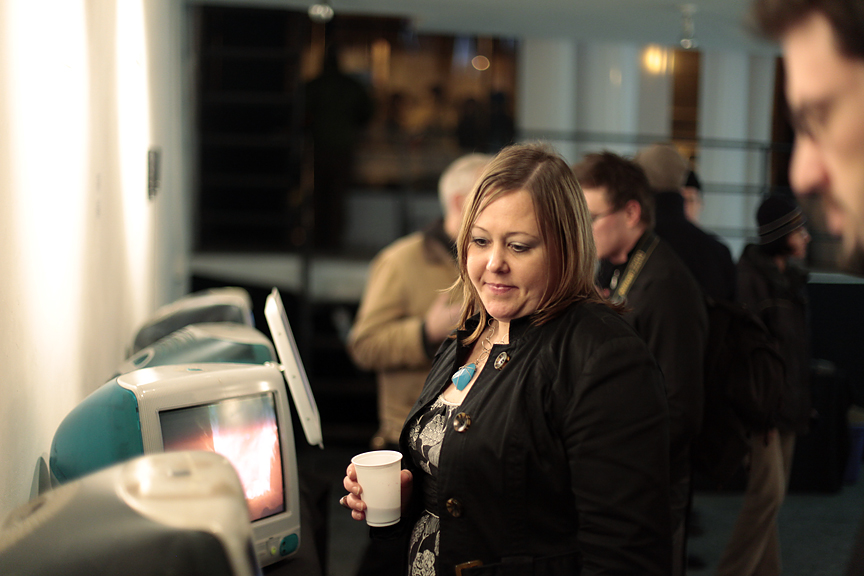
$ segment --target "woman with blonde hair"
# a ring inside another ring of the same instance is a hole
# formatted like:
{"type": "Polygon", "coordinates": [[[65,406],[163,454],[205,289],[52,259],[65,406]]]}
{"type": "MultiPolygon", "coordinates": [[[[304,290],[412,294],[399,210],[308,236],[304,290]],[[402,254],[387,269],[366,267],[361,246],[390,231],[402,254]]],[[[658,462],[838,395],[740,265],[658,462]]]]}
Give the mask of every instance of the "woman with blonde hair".
{"type": "MultiPolygon", "coordinates": [[[[439,350],[421,395],[408,417],[399,442],[404,459],[402,520],[394,527],[372,529],[373,537],[404,537],[408,575],[577,574],[669,574],[672,554],[669,510],[668,413],[661,375],[643,341],[598,294],[593,281],[596,259],[590,217],[580,186],[566,162],[544,144],[526,144],[507,147],[488,165],[467,203],[457,243],[460,277],[454,288],[465,294],[459,329],[439,350]]],[[[340,500],[358,521],[366,517],[353,464],[343,482],[349,493],[340,500]]]]}

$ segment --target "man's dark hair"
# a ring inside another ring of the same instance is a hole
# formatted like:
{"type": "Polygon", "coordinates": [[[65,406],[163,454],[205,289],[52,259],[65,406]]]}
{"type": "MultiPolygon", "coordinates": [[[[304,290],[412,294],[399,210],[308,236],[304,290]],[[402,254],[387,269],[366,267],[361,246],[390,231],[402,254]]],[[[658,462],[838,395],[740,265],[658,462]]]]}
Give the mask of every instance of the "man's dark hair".
{"type": "Polygon", "coordinates": [[[833,30],[839,52],[850,58],[864,59],[864,3],[859,0],[755,0],[752,11],[755,23],[761,33],[774,40],[779,40],[794,26],[813,13],[818,12],[824,15],[830,23],[833,30]]]}
{"type": "Polygon", "coordinates": [[[587,154],[582,161],[572,168],[582,188],[606,188],[606,199],[614,210],[622,210],[630,200],[635,200],[641,206],[641,220],[649,231],[654,229],[654,202],[647,177],[641,167],[634,162],[610,152],[604,152],[587,154]]]}

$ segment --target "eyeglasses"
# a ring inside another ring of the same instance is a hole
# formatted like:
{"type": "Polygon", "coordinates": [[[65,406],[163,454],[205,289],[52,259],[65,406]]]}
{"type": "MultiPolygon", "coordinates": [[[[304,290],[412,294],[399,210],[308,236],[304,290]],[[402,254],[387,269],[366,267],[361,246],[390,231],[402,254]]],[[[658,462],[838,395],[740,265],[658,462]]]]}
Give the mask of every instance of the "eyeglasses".
{"type": "Polygon", "coordinates": [[[802,136],[815,140],[819,139],[826,130],[830,119],[832,118],[842,95],[841,93],[836,93],[820,100],[804,104],[800,108],[789,113],[789,121],[796,133],[802,136]]]}
{"type": "Polygon", "coordinates": [[[621,209],[614,208],[607,211],[596,214],[591,214],[591,218],[592,224],[596,223],[599,220],[617,212],[621,209]]]}

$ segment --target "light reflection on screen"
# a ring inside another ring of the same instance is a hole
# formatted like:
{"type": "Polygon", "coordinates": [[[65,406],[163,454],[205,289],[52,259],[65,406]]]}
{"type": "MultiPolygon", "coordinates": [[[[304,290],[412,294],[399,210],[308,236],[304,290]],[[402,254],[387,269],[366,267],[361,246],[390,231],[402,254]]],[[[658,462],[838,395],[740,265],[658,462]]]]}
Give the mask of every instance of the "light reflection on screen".
{"type": "Polygon", "coordinates": [[[281,456],[273,393],[224,400],[211,404],[159,412],[164,451],[185,450],[205,450],[220,453],[231,461],[237,471],[244,489],[252,521],[267,517],[285,510],[283,489],[281,456]]]}

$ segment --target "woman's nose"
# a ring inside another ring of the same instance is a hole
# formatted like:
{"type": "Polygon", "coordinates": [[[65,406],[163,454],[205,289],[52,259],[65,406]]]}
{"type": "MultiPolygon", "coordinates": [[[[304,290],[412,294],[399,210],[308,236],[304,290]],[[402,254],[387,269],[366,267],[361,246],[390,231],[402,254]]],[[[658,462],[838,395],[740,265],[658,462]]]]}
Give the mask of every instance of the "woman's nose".
{"type": "Polygon", "coordinates": [[[504,250],[496,247],[491,250],[489,254],[489,259],[487,263],[487,270],[494,272],[501,272],[506,270],[507,264],[504,250]]]}

